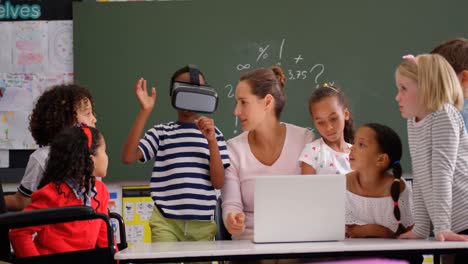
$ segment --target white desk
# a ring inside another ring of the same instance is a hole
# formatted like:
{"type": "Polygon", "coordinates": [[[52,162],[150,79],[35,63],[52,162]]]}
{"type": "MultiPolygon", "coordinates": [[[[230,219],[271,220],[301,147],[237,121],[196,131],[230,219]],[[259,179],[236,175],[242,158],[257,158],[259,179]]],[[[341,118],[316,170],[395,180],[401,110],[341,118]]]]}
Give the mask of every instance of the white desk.
{"type": "Polygon", "coordinates": [[[202,261],[255,259],[288,258],[300,258],[362,256],[390,256],[393,254],[405,255],[426,254],[448,254],[464,252],[468,253],[468,242],[440,242],[432,240],[407,240],[385,239],[347,239],[343,241],[330,242],[292,243],[279,243],[257,244],[250,241],[222,241],[188,242],[147,243],[134,245],[115,254],[115,259],[124,262],[128,261],[133,263],[138,262],[147,262],[202,261]]]}

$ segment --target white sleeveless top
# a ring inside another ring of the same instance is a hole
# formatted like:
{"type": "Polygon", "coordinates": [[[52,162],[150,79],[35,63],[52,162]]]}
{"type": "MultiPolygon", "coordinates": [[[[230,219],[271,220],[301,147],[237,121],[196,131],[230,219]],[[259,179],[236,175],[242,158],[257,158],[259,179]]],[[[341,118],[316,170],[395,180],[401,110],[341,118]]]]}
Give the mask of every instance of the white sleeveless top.
{"type": "MultiPolygon", "coordinates": [[[[350,225],[354,224],[358,225],[375,224],[386,227],[394,232],[396,232],[398,228],[398,223],[393,214],[394,204],[391,196],[383,197],[366,197],[355,194],[349,191],[346,191],[345,210],[346,224],[350,225]]],[[[414,224],[412,209],[413,208],[411,187],[405,182],[405,187],[398,200],[401,218],[401,223],[405,228],[414,224]]]]}

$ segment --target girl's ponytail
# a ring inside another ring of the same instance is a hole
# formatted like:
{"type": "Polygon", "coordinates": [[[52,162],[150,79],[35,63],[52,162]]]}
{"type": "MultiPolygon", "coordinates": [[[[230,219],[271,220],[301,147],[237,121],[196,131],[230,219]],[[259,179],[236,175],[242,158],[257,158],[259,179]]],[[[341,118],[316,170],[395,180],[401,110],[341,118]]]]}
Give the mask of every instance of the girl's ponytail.
{"type": "Polygon", "coordinates": [[[381,153],[387,154],[389,158],[389,162],[388,167],[384,170],[392,169],[392,171],[394,178],[393,182],[391,186],[391,195],[393,203],[393,213],[398,225],[397,231],[395,232],[395,236],[405,232],[406,229],[401,222],[401,213],[399,205],[400,191],[402,172],[402,168],[400,162],[402,154],[402,144],[400,139],[398,135],[394,130],[387,126],[379,124],[373,123],[368,123],[363,126],[373,129],[375,133],[376,139],[378,143],[381,153]]]}
{"type": "Polygon", "coordinates": [[[400,195],[400,183],[401,179],[402,171],[401,165],[399,160],[393,162],[391,166],[394,178],[394,180],[391,186],[391,196],[394,204],[394,208],[393,212],[394,216],[398,223],[398,228],[396,232],[395,231],[395,236],[397,236],[405,232],[406,228],[402,225],[401,220],[401,214],[398,203],[400,195]]]}

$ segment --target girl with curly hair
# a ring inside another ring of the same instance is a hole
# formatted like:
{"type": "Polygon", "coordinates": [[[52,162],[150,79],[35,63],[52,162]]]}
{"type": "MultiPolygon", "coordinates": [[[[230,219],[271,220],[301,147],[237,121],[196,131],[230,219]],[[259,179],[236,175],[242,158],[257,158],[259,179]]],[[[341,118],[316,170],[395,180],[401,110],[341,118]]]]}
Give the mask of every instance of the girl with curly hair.
{"type": "MultiPolygon", "coordinates": [[[[90,206],[97,212],[108,214],[107,208],[109,196],[106,186],[100,181],[96,181],[94,176],[105,177],[107,172],[108,160],[105,141],[101,133],[96,129],[83,124],[76,127],[66,128],[56,136],[51,144],[49,158],[39,189],[32,194],[31,202],[24,210],[31,210],[81,205],[90,206]]],[[[105,222],[97,218],[96,220],[78,221],[49,225],[36,226],[16,229],[10,231],[10,239],[17,257],[25,257],[89,249],[107,246],[107,228],[105,222]]]]}
{"type": "Polygon", "coordinates": [[[80,123],[84,123],[90,126],[94,127],[97,120],[94,113],[94,104],[90,91],[84,87],[74,84],[67,85],[59,85],[51,87],[41,95],[37,101],[30,117],[29,127],[33,138],[40,147],[30,155],[26,169],[20,185],[17,192],[12,195],[5,196],[6,205],[8,210],[13,211],[22,210],[26,205],[30,203],[31,194],[36,191],[43,175],[46,162],[49,152],[49,144],[62,129],[76,125],[80,123]]]}

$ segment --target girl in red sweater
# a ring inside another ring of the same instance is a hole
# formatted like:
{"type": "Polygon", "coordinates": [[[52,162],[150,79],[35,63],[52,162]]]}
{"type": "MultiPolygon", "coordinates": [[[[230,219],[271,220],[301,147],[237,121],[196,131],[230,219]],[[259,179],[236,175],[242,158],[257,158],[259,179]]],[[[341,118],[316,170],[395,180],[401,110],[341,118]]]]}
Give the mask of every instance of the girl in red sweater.
{"type": "MultiPolygon", "coordinates": [[[[91,206],[97,212],[108,214],[107,208],[109,196],[106,186],[100,181],[95,181],[95,177],[105,177],[107,172],[108,158],[106,152],[106,146],[103,136],[97,129],[83,125],[76,127],[66,128],[57,135],[51,145],[49,157],[43,178],[37,191],[32,194],[31,203],[23,210],[30,210],[81,205],[91,206]]],[[[107,246],[107,226],[101,219],[93,220],[79,221],[14,229],[10,231],[10,239],[17,257],[24,257],[90,249],[107,246]]]]}

